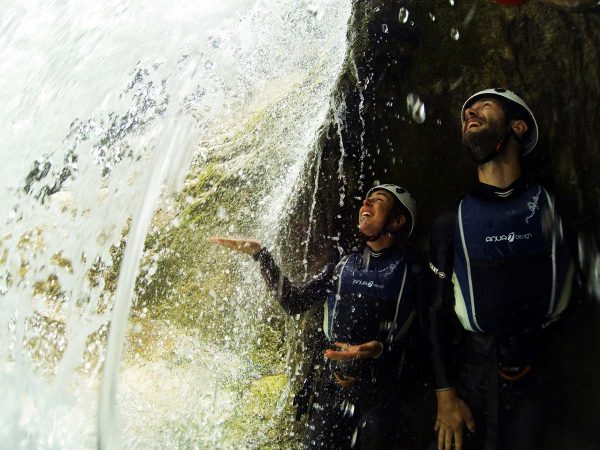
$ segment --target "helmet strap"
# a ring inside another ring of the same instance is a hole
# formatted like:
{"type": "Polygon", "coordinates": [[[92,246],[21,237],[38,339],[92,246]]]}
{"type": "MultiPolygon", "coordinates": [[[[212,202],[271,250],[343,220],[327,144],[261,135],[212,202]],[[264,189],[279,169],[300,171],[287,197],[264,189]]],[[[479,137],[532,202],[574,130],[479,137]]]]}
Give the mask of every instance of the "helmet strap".
{"type": "Polygon", "coordinates": [[[495,147],[495,151],[490,153],[487,157],[479,160],[474,160],[478,165],[482,165],[487,163],[494,159],[500,155],[504,152],[507,146],[508,142],[511,137],[515,139],[518,142],[520,142],[520,138],[516,135],[514,131],[510,125],[508,125],[507,130],[502,136],[498,142],[495,147]]]}
{"type": "Polygon", "coordinates": [[[394,235],[398,234],[398,231],[391,230],[389,227],[391,219],[393,219],[389,216],[392,214],[388,213],[388,217],[385,224],[380,231],[373,235],[367,235],[361,232],[361,234],[365,239],[368,242],[376,241],[378,239],[383,235],[387,233],[394,235]]]}

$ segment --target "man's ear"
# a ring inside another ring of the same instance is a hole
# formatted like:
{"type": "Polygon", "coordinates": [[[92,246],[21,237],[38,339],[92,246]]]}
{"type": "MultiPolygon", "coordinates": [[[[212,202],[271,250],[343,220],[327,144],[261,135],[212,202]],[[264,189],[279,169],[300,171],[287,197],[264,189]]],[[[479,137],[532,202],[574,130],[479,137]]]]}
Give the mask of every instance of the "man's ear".
{"type": "Polygon", "coordinates": [[[403,214],[396,216],[393,220],[390,226],[391,230],[396,231],[400,229],[406,222],[406,218],[404,214],[403,214]]]}
{"type": "Polygon", "coordinates": [[[523,120],[510,120],[510,125],[514,132],[519,138],[523,136],[527,131],[528,127],[527,123],[523,120]]]}

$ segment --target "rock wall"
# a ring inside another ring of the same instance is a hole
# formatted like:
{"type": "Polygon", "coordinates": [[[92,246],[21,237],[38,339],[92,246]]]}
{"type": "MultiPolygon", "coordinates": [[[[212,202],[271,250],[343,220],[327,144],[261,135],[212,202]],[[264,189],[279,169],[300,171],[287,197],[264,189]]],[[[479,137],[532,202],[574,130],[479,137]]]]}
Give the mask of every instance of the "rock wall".
{"type": "MultiPolygon", "coordinates": [[[[461,105],[472,92],[489,87],[507,87],[522,95],[534,110],[540,127],[540,140],[536,151],[523,160],[525,168],[561,196],[578,221],[597,231],[600,224],[600,189],[596,174],[600,168],[600,139],[596,130],[600,120],[597,106],[600,94],[600,15],[566,13],[534,2],[522,7],[502,7],[491,2],[406,1],[399,2],[355,2],[349,37],[351,47],[332,102],[330,119],[324,127],[320,142],[320,176],[310,178],[328,189],[318,189],[316,207],[313,213],[313,245],[315,250],[332,247],[320,237],[335,237],[342,229],[342,239],[349,240],[353,229],[347,223],[365,189],[376,180],[391,181],[404,185],[416,196],[420,208],[419,247],[425,250],[430,220],[443,207],[448,205],[475,181],[475,167],[461,152],[459,130],[461,105]],[[424,102],[425,116],[423,123],[417,123],[407,107],[407,99],[412,93],[424,102]]],[[[300,214],[294,221],[307,224],[315,185],[307,183],[297,200],[300,214]]]]}
{"type": "MultiPolygon", "coordinates": [[[[522,95],[535,113],[540,127],[540,140],[536,151],[523,160],[525,169],[561,197],[569,221],[580,233],[586,250],[583,261],[591,285],[598,280],[592,266],[597,256],[595,245],[600,224],[600,138],[597,130],[600,125],[600,15],[596,13],[568,13],[533,1],[521,7],[503,7],[490,1],[405,0],[401,1],[355,1],[349,35],[350,46],[344,70],[333,95],[330,114],[316,145],[316,158],[306,170],[306,183],[295,198],[297,212],[281,235],[283,255],[304,244],[309,223],[308,266],[315,270],[325,259],[334,257],[340,247],[349,248],[355,238],[356,209],[367,188],[377,181],[400,183],[416,196],[420,214],[415,246],[422,259],[426,259],[430,225],[437,212],[449,205],[476,181],[476,168],[461,151],[459,131],[461,105],[472,92],[489,87],[506,87],[522,95]]],[[[556,448],[594,448],[593,430],[600,425],[600,409],[587,400],[600,394],[593,381],[595,371],[600,365],[600,352],[593,350],[600,342],[596,324],[600,317],[596,303],[579,295],[581,304],[566,322],[563,338],[557,345],[557,372],[564,374],[566,432],[556,436],[556,448]]],[[[290,270],[299,265],[292,257],[288,262],[290,270]]],[[[311,322],[319,322],[317,311],[311,322]]]]}

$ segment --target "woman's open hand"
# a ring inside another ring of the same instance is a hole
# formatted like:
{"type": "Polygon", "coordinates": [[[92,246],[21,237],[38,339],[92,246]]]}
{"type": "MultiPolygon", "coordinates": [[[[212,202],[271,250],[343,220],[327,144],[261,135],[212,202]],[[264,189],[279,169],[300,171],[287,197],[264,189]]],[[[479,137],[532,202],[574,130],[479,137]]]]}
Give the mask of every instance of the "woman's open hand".
{"type": "Polygon", "coordinates": [[[263,247],[260,242],[256,240],[244,239],[236,239],[217,237],[216,236],[208,238],[208,241],[228,248],[233,250],[253,256],[263,247]]]}

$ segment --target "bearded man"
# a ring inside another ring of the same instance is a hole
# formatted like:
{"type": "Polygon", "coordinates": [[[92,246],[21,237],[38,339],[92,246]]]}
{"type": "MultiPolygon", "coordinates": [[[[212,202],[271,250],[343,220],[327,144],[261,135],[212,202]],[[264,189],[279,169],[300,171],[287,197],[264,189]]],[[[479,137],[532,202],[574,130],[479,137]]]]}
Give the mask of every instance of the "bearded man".
{"type": "Polygon", "coordinates": [[[478,183],[473,190],[461,198],[456,205],[439,215],[433,227],[430,249],[430,263],[433,291],[430,307],[429,332],[433,350],[433,362],[436,378],[437,415],[436,428],[439,449],[513,450],[542,448],[543,428],[553,400],[552,368],[543,357],[555,322],[559,320],[569,302],[574,267],[564,236],[561,220],[555,209],[555,200],[544,187],[527,179],[522,173],[521,158],[533,150],[538,140],[538,125],[531,110],[522,98],[508,90],[497,88],[480,91],[468,98],[461,111],[463,145],[477,165],[478,183]]]}

